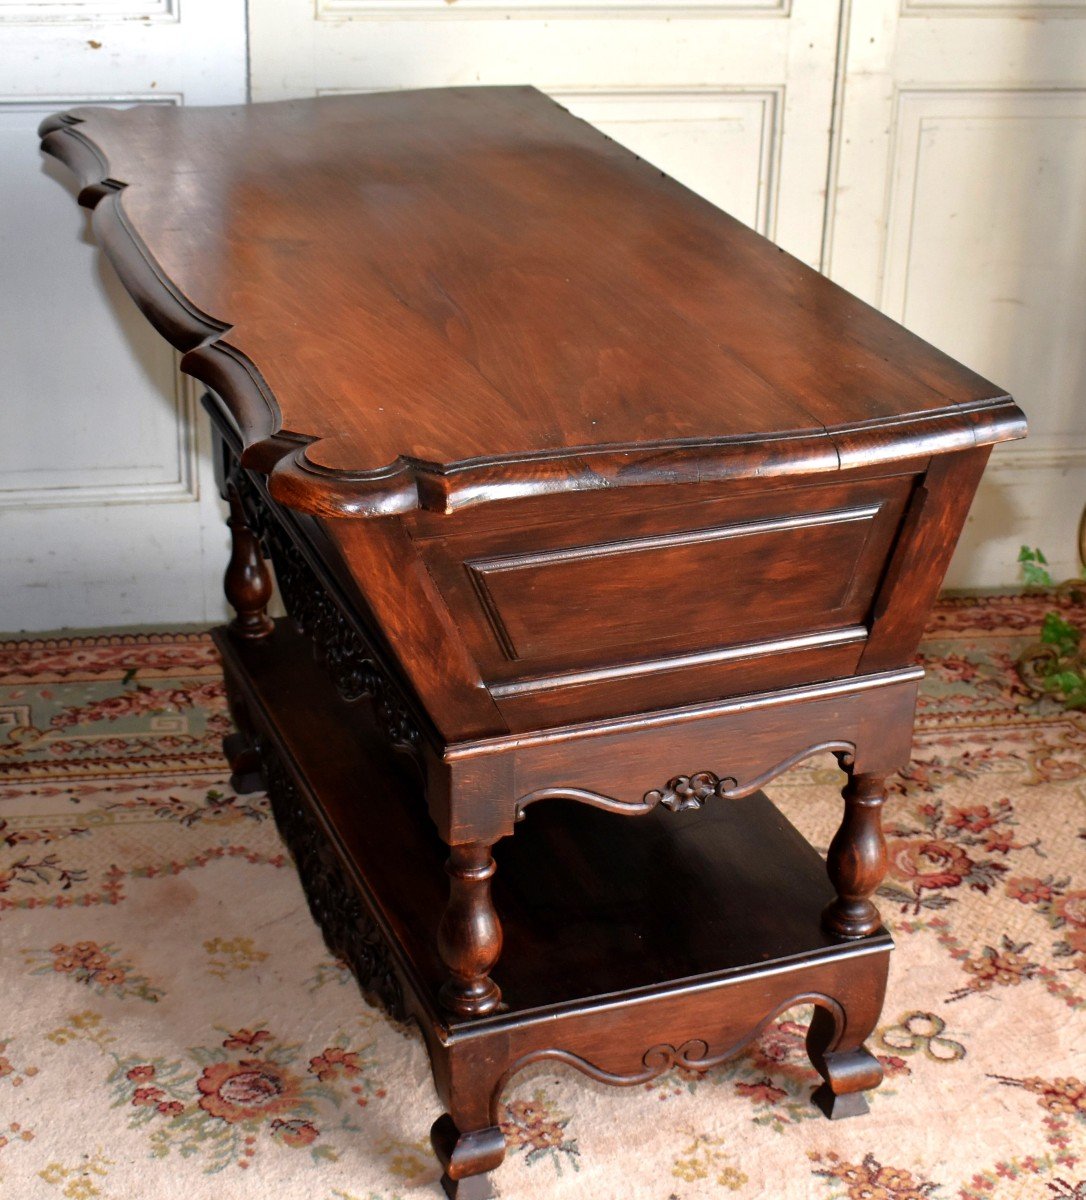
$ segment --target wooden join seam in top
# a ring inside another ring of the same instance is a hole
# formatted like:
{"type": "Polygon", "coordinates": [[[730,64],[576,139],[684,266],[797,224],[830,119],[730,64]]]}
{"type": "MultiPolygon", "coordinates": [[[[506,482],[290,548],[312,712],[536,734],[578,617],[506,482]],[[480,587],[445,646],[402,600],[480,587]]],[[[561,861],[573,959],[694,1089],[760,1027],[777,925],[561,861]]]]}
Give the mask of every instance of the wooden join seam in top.
{"type": "Polygon", "coordinates": [[[214,108],[80,108],[44,120],[42,147],[77,173],[99,242],[144,314],[183,355],[182,368],[222,396],[239,429],[245,465],[270,474],[271,495],[286,505],[320,516],[445,512],[485,501],[566,491],[821,472],[959,449],[1022,435],[1023,416],[1008,396],[528,87],[445,89],[214,108]]]}

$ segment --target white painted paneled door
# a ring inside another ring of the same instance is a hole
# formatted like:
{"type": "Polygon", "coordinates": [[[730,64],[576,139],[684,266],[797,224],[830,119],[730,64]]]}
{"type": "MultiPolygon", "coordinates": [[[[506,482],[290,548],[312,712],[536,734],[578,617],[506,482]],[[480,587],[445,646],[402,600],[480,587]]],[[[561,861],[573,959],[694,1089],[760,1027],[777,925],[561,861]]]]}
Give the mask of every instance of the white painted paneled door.
{"type": "Polygon", "coordinates": [[[851,0],[827,264],[831,276],[930,341],[1012,391],[1031,420],[1029,440],[997,449],[946,583],[961,587],[1014,582],[1019,544],[1041,545],[1063,575],[1075,570],[1075,529],[1086,498],[1086,0],[851,0]]]}
{"type": "Polygon", "coordinates": [[[175,354],[138,312],[87,235],[87,215],[75,205],[72,176],[38,152],[35,128],[49,111],[90,103],[240,103],[246,99],[245,0],[0,0],[0,186],[4,199],[0,230],[0,408],[0,631],[176,622],[218,616],[225,541],[202,432],[207,419],[194,420],[195,388],[178,373],[175,354]]]}
{"type": "Polygon", "coordinates": [[[354,91],[465,85],[534,84],[572,110],[814,266],[820,259],[840,0],[687,0],[675,4],[636,0],[259,0],[250,7],[251,94],[256,101],[354,91]]]}

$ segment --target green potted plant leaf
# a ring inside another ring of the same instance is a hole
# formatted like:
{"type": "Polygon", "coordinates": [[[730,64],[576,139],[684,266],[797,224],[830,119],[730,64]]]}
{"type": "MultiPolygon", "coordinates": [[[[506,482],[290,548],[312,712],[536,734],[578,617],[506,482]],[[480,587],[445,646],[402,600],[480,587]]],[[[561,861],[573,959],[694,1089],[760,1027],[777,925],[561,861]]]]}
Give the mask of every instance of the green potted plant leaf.
{"type": "MultiPolygon", "coordinates": [[[[1086,708],[1086,658],[1082,643],[1082,629],[1056,608],[1044,615],[1039,641],[1028,646],[1017,659],[1018,675],[1034,695],[1054,697],[1069,708],[1086,708]]],[[[1057,602],[1066,610],[1081,609],[1086,598],[1086,582],[1082,576],[1069,579],[1057,585],[1052,579],[1042,550],[1022,545],[1018,558],[1026,586],[1051,589],[1057,602]]],[[[1086,574],[1086,556],[1080,552],[1086,574]]]]}

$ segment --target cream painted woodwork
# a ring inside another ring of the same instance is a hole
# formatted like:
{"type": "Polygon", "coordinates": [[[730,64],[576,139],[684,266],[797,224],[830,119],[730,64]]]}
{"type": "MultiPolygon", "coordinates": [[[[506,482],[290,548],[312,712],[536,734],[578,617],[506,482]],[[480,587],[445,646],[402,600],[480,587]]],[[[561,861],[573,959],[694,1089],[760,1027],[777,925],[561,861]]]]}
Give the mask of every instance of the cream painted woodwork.
{"type": "Polygon", "coordinates": [[[0,231],[0,361],[0,400],[5,434],[0,446],[0,630],[11,631],[179,622],[217,617],[223,609],[220,586],[226,543],[206,445],[206,417],[196,415],[195,388],[179,374],[175,352],[150,329],[91,240],[87,215],[73,203],[71,175],[39,153],[36,127],[48,112],[90,103],[242,103],[246,94],[244,0],[240,0],[38,0],[0,0],[0,179],[5,201],[0,231]]]}
{"type": "Polygon", "coordinates": [[[683,0],[677,4],[634,0],[267,0],[250,6],[251,96],[258,101],[341,92],[484,84],[531,84],[816,267],[820,258],[840,0],[683,0]]]}
{"type": "Polygon", "coordinates": [[[1019,544],[1041,545],[1061,576],[1075,571],[1076,528],[1086,497],[1086,0],[853,0],[848,22],[825,266],[832,277],[930,341],[1012,391],[1031,421],[1028,441],[996,450],[946,583],[952,588],[1013,583],[1019,544]]]}

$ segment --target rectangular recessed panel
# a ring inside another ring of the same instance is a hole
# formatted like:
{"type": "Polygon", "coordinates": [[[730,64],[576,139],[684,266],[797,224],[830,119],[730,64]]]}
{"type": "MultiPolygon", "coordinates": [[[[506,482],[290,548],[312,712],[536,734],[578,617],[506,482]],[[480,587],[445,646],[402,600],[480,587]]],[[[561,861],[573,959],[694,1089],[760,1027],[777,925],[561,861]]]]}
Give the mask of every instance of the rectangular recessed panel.
{"type": "Polygon", "coordinates": [[[873,505],[528,553],[477,559],[466,564],[497,636],[509,658],[521,660],[559,658],[596,662],[609,655],[649,657],[689,644],[717,647],[803,631],[816,611],[822,620],[839,615],[843,624],[858,618],[871,590],[855,597],[856,572],[880,507],[873,505]],[[571,647],[571,616],[576,614],[580,652],[571,647]]]}
{"type": "MultiPolygon", "coordinates": [[[[147,323],[113,271],[85,236],[86,218],[56,181],[64,169],[39,153],[36,129],[44,116],[79,100],[52,102],[0,101],[0,176],[6,200],[5,220],[0,231],[0,259],[14,284],[0,298],[0,358],[4,363],[0,402],[9,413],[5,438],[0,443],[0,507],[193,500],[196,452],[190,425],[190,398],[178,375],[175,352],[147,323]]],[[[177,98],[166,96],[155,102],[174,103],[177,98]]]]}
{"type": "Polygon", "coordinates": [[[741,221],[770,237],[773,229],[774,187],[784,89],[757,88],[716,89],[700,87],[696,88],[609,89],[573,90],[551,87],[550,94],[566,108],[741,221]]]}

